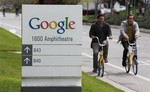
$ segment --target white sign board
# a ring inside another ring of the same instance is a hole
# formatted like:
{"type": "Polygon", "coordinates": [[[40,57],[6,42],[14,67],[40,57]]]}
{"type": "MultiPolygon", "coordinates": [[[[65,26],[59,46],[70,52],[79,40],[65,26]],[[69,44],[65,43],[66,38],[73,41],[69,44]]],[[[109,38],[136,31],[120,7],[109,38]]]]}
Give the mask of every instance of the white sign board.
{"type": "Polygon", "coordinates": [[[81,90],[81,78],[82,72],[81,74],[82,68],[81,66],[82,62],[81,58],[82,42],[82,6],[80,5],[23,5],[22,8],[22,63],[22,92],[28,91],[32,90],[32,92],[36,91],[40,92],[44,91],[45,92],[50,92],[50,90],[56,90],[56,92],[67,92],[67,87],[69,90],[75,90],[73,91],[71,92],[80,92],[81,90]],[[45,83],[47,82],[54,82],[52,83],[45,83]],[[44,87],[46,86],[47,88],[44,87]]]}
{"type": "Polygon", "coordinates": [[[65,5],[67,6],[61,5],[49,5],[51,6],[45,5],[34,5],[34,7],[31,5],[24,5],[23,14],[23,23],[22,21],[23,27],[22,38],[23,44],[81,44],[82,40],[81,39],[82,23],[82,19],[81,14],[82,16],[82,11],[80,11],[81,7],[82,6],[77,5],[71,6],[73,5],[65,5]]]}

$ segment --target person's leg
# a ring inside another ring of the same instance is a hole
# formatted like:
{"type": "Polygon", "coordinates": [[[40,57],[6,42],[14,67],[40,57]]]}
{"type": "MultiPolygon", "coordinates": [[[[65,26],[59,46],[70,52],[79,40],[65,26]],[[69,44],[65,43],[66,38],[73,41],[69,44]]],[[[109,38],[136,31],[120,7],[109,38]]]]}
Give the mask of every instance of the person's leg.
{"type": "Polygon", "coordinates": [[[108,61],[107,57],[108,55],[108,51],[109,43],[107,41],[107,43],[103,48],[104,54],[103,54],[105,62],[106,64],[108,61]]]}
{"type": "Polygon", "coordinates": [[[97,71],[97,67],[98,59],[99,47],[98,43],[94,43],[92,44],[93,52],[93,70],[94,68],[93,72],[96,72],[97,71]]]}
{"type": "Polygon", "coordinates": [[[137,55],[137,45],[134,46],[135,52],[136,57],[137,55]]]}
{"type": "Polygon", "coordinates": [[[5,17],[5,10],[3,10],[3,17],[5,17]]]}
{"type": "Polygon", "coordinates": [[[17,8],[15,11],[16,17],[17,15],[17,8]]]}
{"type": "Polygon", "coordinates": [[[122,65],[125,66],[126,66],[126,63],[125,62],[127,57],[128,49],[129,45],[127,41],[122,41],[122,44],[124,48],[122,60],[122,65]]]}

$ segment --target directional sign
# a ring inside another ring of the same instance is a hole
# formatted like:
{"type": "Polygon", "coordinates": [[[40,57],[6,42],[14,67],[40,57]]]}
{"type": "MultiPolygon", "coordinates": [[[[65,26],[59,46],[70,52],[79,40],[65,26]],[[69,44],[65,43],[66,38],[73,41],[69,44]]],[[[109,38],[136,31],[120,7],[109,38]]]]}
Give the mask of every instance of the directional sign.
{"type": "Polygon", "coordinates": [[[32,56],[22,56],[22,66],[32,66],[32,56]]]}
{"type": "Polygon", "coordinates": [[[24,50],[27,54],[32,50],[28,47],[27,46],[24,50]]]}
{"type": "Polygon", "coordinates": [[[32,55],[32,45],[27,45],[23,44],[22,47],[22,54],[25,55],[32,55]]]}
{"type": "Polygon", "coordinates": [[[42,56],[47,55],[45,56],[50,55],[64,55],[62,56],[66,55],[70,55],[68,56],[73,55],[81,55],[81,49],[82,51],[81,45],[33,45],[32,54],[33,55],[44,55],[42,56]]]}
{"type": "Polygon", "coordinates": [[[46,66],[44,67],[49,66],[70,66],[74,67],[79,66],[82,64],[81,60],[82,60],[81,56],[32,56],[32,66],[46,66]],[[75,61],[77,62],[74,62],[75,61]]]}

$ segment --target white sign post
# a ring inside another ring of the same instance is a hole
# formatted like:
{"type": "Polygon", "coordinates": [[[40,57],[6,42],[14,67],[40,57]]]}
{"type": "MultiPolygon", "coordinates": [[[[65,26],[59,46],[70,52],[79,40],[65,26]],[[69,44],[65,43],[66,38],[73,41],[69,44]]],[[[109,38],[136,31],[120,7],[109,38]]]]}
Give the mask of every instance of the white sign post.
{"type": "Polygon", "coordinates": [[[81,92],[81,86],[82,68],[81,66],[82,62],[81,58],[82,42],[82,6],[80,5],[23,5],[22,8],[22,42],[22,92],[81,92]]]}

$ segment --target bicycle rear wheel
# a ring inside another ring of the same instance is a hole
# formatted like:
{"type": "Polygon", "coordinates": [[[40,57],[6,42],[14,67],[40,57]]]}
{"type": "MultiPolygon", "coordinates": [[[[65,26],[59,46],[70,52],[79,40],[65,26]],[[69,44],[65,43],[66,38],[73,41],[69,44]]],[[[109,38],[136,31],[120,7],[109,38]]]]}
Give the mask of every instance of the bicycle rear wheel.
{"type": "Polygon", "coordinates": [[[133,58],[133,62],[132,66],[133,70],[133,73],[136,75],[138,71],[138,67],[137,58],[135,55],[133,58]]]}
{"type": "Polygon", "coordinates": [[[129,73],[130,69],[130,65],[129,58],[127,58],[126,61],[126,68],[125,66],[126,73],[129,73]]]}
{"type": "Polygon", "coordinates": [[[98,68],[98,76],[103,77],[104,73],[104,60],[98,62],[100,63],[97,65],[99,65],[98,68]]]}

